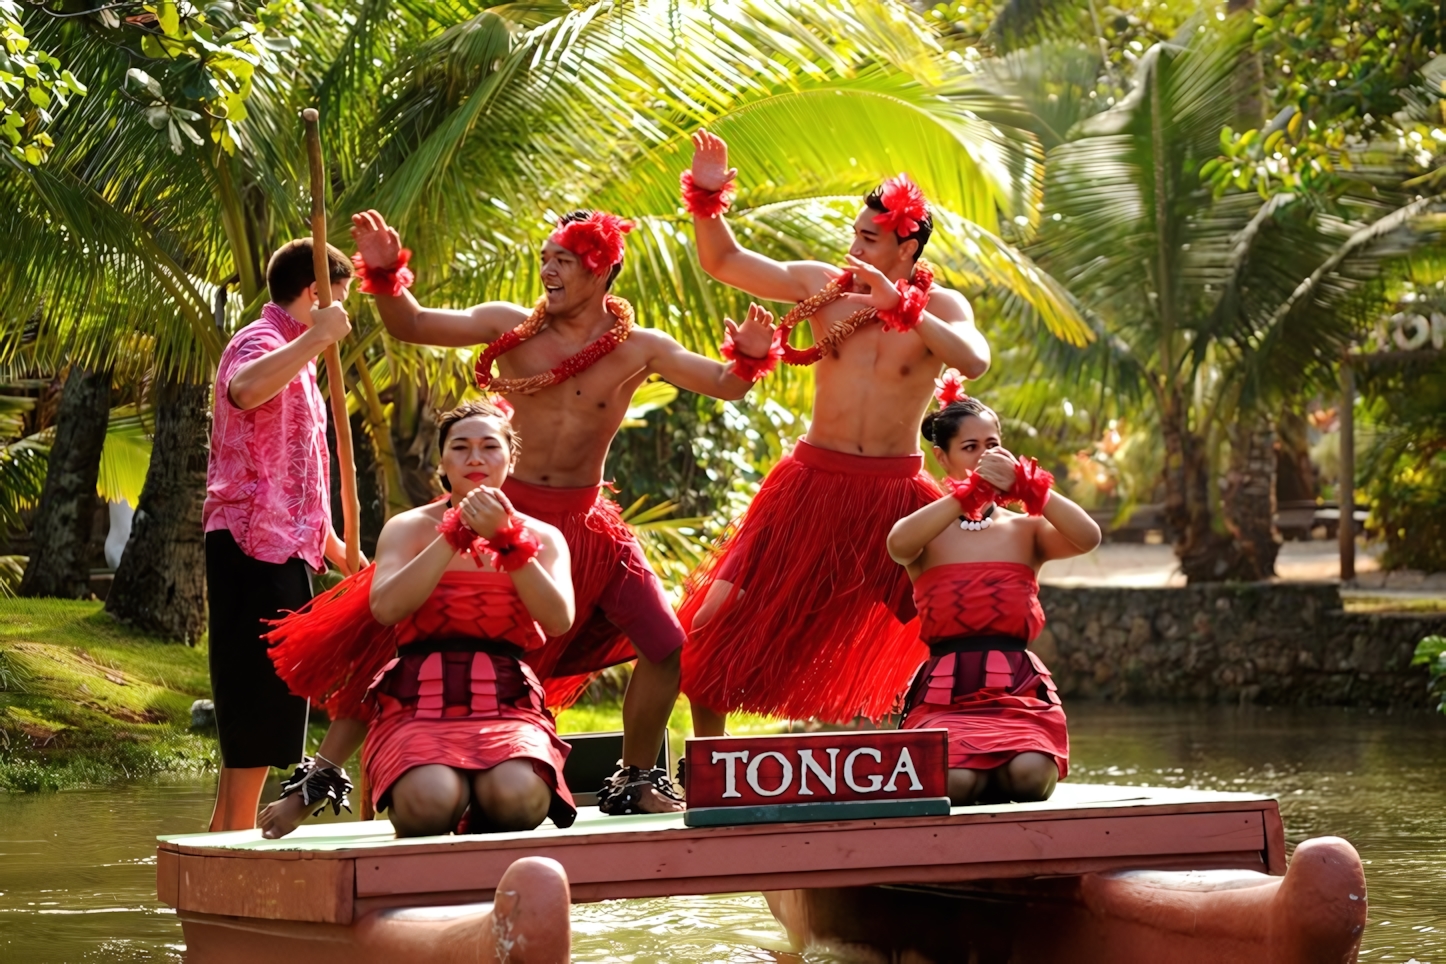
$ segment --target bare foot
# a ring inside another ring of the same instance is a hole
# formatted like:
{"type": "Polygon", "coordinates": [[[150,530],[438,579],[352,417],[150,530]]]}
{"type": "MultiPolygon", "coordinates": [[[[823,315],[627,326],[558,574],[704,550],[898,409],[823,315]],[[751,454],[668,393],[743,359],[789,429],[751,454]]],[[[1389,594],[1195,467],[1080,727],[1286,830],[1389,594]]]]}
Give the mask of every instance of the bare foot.
{"type": "Polygon", "coordinates": [[[686,807],[685,802],[662,793],[654,787],[650,786],[641,787],[641,792],[636,806],[639,811],[646,813],[669,813],[683,811],[686,807]]]}
{"type": "Polygon", "coordinates": [[[261,811],[258,818],[258,825],[265,839],[278,839],[291,833],[306,819],[308,808],[302,801],[302,794],[295,793],[282,799],[272,802],[261,811]]]}

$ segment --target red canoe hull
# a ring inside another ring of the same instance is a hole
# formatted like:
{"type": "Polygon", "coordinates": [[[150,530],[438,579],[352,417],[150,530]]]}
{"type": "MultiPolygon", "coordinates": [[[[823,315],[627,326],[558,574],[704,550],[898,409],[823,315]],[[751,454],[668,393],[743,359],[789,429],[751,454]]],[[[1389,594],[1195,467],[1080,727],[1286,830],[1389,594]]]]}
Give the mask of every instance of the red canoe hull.
{"type": "Polygon", "coordinates": [[[498,882],[495,903],[376,910],[347,925],[181,913],[189,964],[255,964],[262,961],[304,961],[308,964],[393,964],[413,961],[431,964],[567,964],[570,960],[570,895],[566,875],[558,862],[536,857],[516,860],[498,882]]]}
{"type": "Polygon", "coordinates": [[[1284,878],[1249,871],[1126,871],[1070,877],[983,882],[958,888],[858,887],[783,891],[767,894],[771,909],[798,946],[819,945],[845,949],[865,959],[934,962],[976,961],[980,964],[1157,964],[1349,964],[1356,961],[1367,910],[1364,873],[1356,850],[1340,838],[1318,838],[1299,845],[1284,878]]]}

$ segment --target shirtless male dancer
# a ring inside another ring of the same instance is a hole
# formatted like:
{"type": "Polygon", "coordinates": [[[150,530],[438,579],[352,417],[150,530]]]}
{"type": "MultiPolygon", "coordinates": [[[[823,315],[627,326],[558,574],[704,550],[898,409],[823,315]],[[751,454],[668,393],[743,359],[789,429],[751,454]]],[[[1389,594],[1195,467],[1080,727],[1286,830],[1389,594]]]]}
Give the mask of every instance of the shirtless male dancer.
{"type": "Polygon", "coordinates": [[[727,713],[739,709],[795,719],[850,720],[862,714],[875,720],[890,711],[926,654],[918,641],[909,580],[888,555],[885,541],[894,522],[939,498],[939,489],[924,470],[917,429],[944,365],[974,379],[988,370],[990,355],[965,296],[932,283],[932,271],[919,259],[933,226],[922,192],[903,174],[868,195],[855,223],[846,269],[818,261],[780,262],[740,247],[724,218],[736,171],[729,169],[725,142],[710,132],[695,133],[692,169],[683,175],[685,203],[693,214],[700,265],[715,279],[761,299],[802,303],[779,324],[785,362],[816,365],[814,406],[807,434],[771,472],[745,515],[690,581],[680,615],[691,636],[683,660],[683,690],[692,702],[696,735],[723,735],[727,713]],[[786,347],[788,329],[807,317],[816,345],[803,351],[786,347]]]}
{"type": "MultiPolygon", "coordinates": [[[[492,301],[462,311],[422,307],[404,287],[406,257],[397,232],[374,210],[353,217],[364,291],[372,291],[389,334],[407,342],[452,347],[489,345],[478,357],[478,386],[508,396],[522,443],[520,458],[502,489],[518,510],[561,528],[570,546],[577,607],[573,630],[550,641],[531,665],[547,686],[549,704],[565,705],[579,692],[579,677],[637,656],[637,663],[624,700],[623,760],[599,798],[600,809],[612,813],[673,811],[683,807],[665,772],[654,766],[679,689],[681,649],[686,637],[658,580],[613,502],[599,493],[606,457],[636,388],[653,373],[684,389],[720,399],[742,399],[752,384],[746,359],[725,364],[687,350],[662,331],[631,326],[631,306],[608,292],[621,269],[627,223],[609,213],[580,211],[565,216],[541,250],[541,278],[546,292],[535,308],[492,301]]],[[[767,356],[773,340],[772,315],[755,304],[742,325],[726,321],[730,354],[748,359],[767,356]]],[[[915,427],[923,407],[907,416],[915,427]]]]}

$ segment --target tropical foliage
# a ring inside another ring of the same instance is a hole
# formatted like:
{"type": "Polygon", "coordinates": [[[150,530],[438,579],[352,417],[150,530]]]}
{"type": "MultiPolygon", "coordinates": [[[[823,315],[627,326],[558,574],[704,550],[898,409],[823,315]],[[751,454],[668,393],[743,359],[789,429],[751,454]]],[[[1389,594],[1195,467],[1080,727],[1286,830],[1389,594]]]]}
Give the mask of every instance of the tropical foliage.
{"type": "MultiPolygon", "coordinates": [[[[117,4],[63,18],[47,8],[25,8],[25,28],[83,68],[94,94],[54,123],[55,149],[45,165],[5,172],[6,231],[35,255],[0,269],[0,310],[10,371],[55,371],[64,360],[104,367],[144,359],[156,381],[204,379],[229,331],[252,315],[261,295],[264,253],[304,230],[296,112],[313,102],[322,108],[336,214],[376,206],[401,228],[422,269],[417,292],[424,300],[456,305],[496,297],[528,302],[537,294],[534,251],[558,211],[583,205],[621,209],[638,221],[620,291],[637,305],[642,322],[665,328],[692,348],[714,352],[721,315],[742,310],[741,296],[712,284],[696,267],[676,188],[691,130],[710,124],[730,139],[743,173],[737,225],[749,244],[786,255],[840,256],[857,197],[895,170],[910,168],[942,206],[948,223],[938,256],[950,282],[977,292],[994,291],[1019,325],[1081,343],[1088,336],[1067,294],[1012,247],[1037,221],[1043,172],[1035,139],[1010,124],[1014,110],[902,4],[606,3],[587,6],[362,0],[303,9],[285,2],[117,4]],[[825,129],[827,141],[798,135],[825,129]]],[[[346,350],[352,401],[373,446],[383,504],[392,512],[430,495],[430,409],[447,406],[467,389],[465,357],[391,341],[363,302],[356,303],[356,335],[346,350]]],[[[774,397],[796,413],[807,388],[804,376],[779,380],[774,397]]],[[[721,483],[689,512],[715,510],[729,487],[721,483]]],[[[766,449],[754,435],[738,455],[753,466],[766,449]]],[[[655,516],[669,499],[655,488],[644,492],[655,516]]],[[[671,547],[688,559],[677,540],[690,527],[675,519],[671,547]]],[[[345,218],[333,215],[336,241],[344,240],[345,218]]]]}
{"type": "MultiPolygon", "coordinates": [[[[782,257],[841,257],[858,197],[886,175],[908,168],[941,208],[931,252],[946,282],[969,293],[997,353],[982,389],[1004,414],[1014,445],[1064,464],[1076,490],[1118,507],[1160,500],[1190,578],[1257,578],[1271,573],[1275,539],[1269,509],[1277,424],[1289,424],[1332,383],[1334,366],[1406,280],[1434,282],[1441,68],[1437,14],[1420,0],[1222,7],[1170,1],[1105,7],[1091,0],[968,0],[925,11],[897,1],[621,0],[586,4],[427,0],[120,2],[84,10],[0,0],[0,22],[22,41],[0,66],[6,129],[22,137],[0,173],[0,229],[27,257],[0,262],[0,374],[50,379],[70,364],[114,369],[116,384],[145,386],[112,420],[115,451],[139,465],[143,419],[167,386],[204,382],[227,338],[262,302],[266,252],[307,230],[298,111],[321,108],[333,242],[344,244],[347,213],[377,207],[413,248],[421,301],[456,306],[497,298],[529,303],[538,293],[535,249],[561,212],[595,205],[636,219],[619,288],[641,318],[696,350],[715,353],[721,318],[747,303],[700,272],[676,188],[691,133],[703,125],[723,135],[742,174],[731,221],[745,245],[782,257]],[[9,70],[20,54],[37,60],[35,73],[9,70]]],[[[805,424],[809,373],[789,370],[745,402],[723,404],[643,386],[607,471],[669,575],[680,575],[805,424]]],[[[471,390],[467,353],[397,343],[360,298],[343,362],[378,521],[433,494],[433,414],[471,390]]],[[[8,432],[0,472],[35,472],[43,440],[8,432]]]]}
{"type": "Polygon", "coordinates": [[[6,139],[4,146],[12,159],[31,165],[41,164],[54,143],[46,129],[55,113],[64,109],[72,96],[84,96],[88,89],[55,57],[31,44],[20,18],[21,10],[18,0],[0,0],[0,134],[6,139]]]}
{"type": "Polygon", "coordinates": [[[1370,507],[1368,526],[1384,540],[1383,566],[1446,572],[1446,366],[1436,353],[1423,353],[1418,360],[1407,359],[1371,364],[1368,355],[1357,363],[1359,384],[1364,401],[1361,413],[1366,441],[1362,476],[1370,507]]]}
{"type": "Polygon", "coordinates": [[[1082,299],[1102,337],[1084,350],[1047,342],[1028,359],[1029,387],[1010,393],[1021,414],[1061,430],[1063,419],[1049,410],[1061,392],[1094,410],[1094,439],[1110,417],[1152,427],[1164,444],[1163,508],[1186,574],[1190,579],[1261,578],[1272,573],[1277,540],[1271,521],[1277,412],[1329,388],[1335,363],[1382,309],[1396,280],[1431,273],[1434,261],[1425,253],[1440,229],[1440,202],[1401,185],[1410,172],[1395,156],[1377,149],[1367,172],[1332,178],[1329,193],[1308,189],[1274,193],[1249,179],[1219,184],[1221,143],[1231,143],[1230,128],[1266,89],[1252,62],[1259,23],[1237,17],[1188,21],[1173,42],[1154,45],[1136,58],[1128,95],[1103,108],[1101,60],[1082,42],[1049,40],[986,63],[999,85],[1032,106],[1037,120],[1028,125],[1048,145],[1045,219],[1030,253],[1082,299]]]}
{"type": "Polygon", "coordinates": [[[1432,635],[1421,639],[1414,652],[1411,665],[1427,665],[1430,676],[1429,686],[1432,694],[1438,696],[1437,710],[1446,714],[1446,636],[1432,635]]]}

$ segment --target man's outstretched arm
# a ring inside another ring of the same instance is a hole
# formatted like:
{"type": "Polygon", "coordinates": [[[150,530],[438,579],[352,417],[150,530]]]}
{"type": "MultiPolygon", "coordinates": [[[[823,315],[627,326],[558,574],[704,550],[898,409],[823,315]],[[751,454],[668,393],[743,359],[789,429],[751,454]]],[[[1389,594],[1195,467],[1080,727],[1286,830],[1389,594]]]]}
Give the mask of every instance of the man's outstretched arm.
{"type": "MultiPolygon", "coordinates": [[[[488,302],[463,310],[427,308],[419,304],[407,289],[403,288],[397,295],[374,294],[377,310],[388,333],[402,341],[444,347],[468,347],[491,342],[526,318],[529,314],[523,307],[507,302],[488,302]]],[[[398,232],[386,224],[379,212],[371,210],[353,216],[352,235],[363,258],[370,267],[385,267],[397,264],[402,248],[398,232]]]]}
{"type": "MultiPolygon", "coordinates": [[[[720,362],[685,349],[675,340],[661,331],[647,330],[652,348],[649,359],[649,370],[677,387],[714,398],[737,400],[743,398],[753,385],[752,381],[737,374],[734,362],[720,362]]],[[[746,357],[761,359],[767,355],[773,340],[772,314],[755,303],[750,308],[745,322],[740,326],[731,319],[725,319],[725,326],[739,352],[746,357]]]]}
{"type": "MultiPolygon", "coordinates": [[[[817,292],[837,273],[837,269],[820,262],[782,262],[748,250],[739,245],[724,217],[693,217],[700,266],[714,279],[758,298],[775,301],[798,302],[817,292]]],[[[692,175],[694,186],[706,190],[721,190],[737,171],[728,167],[726,142],[712,133],[701,129],[693,135],[694,152],[692,175]]]]}

